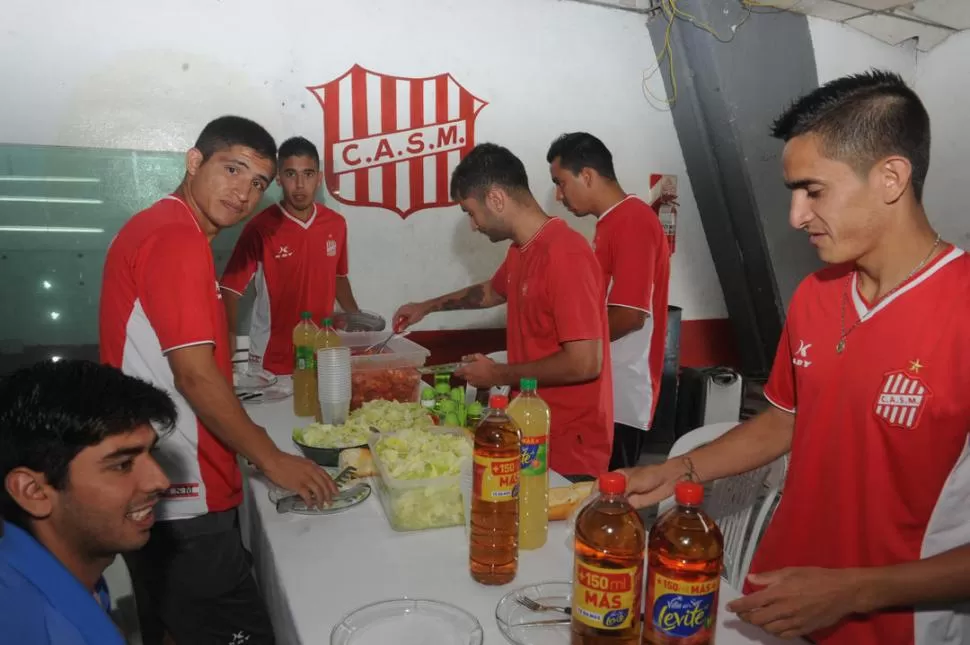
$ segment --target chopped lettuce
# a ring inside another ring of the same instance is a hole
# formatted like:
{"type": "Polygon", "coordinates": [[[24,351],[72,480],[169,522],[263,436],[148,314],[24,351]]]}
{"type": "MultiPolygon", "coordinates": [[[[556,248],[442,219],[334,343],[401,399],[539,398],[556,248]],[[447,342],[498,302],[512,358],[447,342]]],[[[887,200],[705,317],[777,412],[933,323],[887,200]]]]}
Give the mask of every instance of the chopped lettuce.
{"type": "Polygon", "coordinates": [[[342,425],[337,425],[313,423],[305,428],[294,429],[293,436],[299,442],[312,447],[338,449],[360,446],[367,443],[371,426],[375,427],[382,431],[396,431],[433,426],[433,420],[419,404],[375,400],[364,403],[362,407],[350,414],[346,423],[342,425]]]}
{"type": "Polygon", "coordinates": [[[472,456],[472,443],[464,436],[418,429],[406,429],[382,438],[376,445],[377,455],[389,475],[395,479],[415,480],[458,475],[464,460],[472,456]]]}
{"type": "Polygon", "coordinates": [[[452,486],[440,487],[422,487],[415,489],[392,490],[388,492],[388,514],[391,522],[397,530],[418,530],[458,525],[463,522],[463,500],[458,484],[452,486]]]}

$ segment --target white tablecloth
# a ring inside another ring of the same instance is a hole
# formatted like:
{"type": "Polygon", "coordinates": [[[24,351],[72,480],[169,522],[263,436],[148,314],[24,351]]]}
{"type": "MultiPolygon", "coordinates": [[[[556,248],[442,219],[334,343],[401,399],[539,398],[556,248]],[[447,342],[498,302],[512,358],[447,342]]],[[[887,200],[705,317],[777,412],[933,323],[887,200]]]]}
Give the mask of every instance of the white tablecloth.
{"type": "MultiPolygon", "coordinates": [[[[495,622],[495,607],[503,595],[516,588],[543,581],[570,579],[573,556],[566,543],[566,523],[551,522],[548,542],[541,550],[521,552],[517,578],[509,585],[491,588],[474,583],[468,573],[467,540],[462,527],[407,533],[393,532],[384,516],[375,492],[363,503],[345,512],[328,516],[279,515],[269,500],[266,483],[258,474],[248,479],[245,501],[241,513],[244,539],[253,553],[256,573],[270,610],[279,645],[328,645],[331,628],[346,614],[363,605],[382,600],[402,597],[438,599],[460,606],[477,617],[484,630],[486,645],[500,645],[506,642],[495,622]]],[[[717,645],[772,645],[792,642],[780,640],[742,622],[724,609],[724,604],[739,595],[722,580],[717,633],[717,645]]],[[[290,399],[275,403],[246,406],[252,419],[265,427],[279,446],[297,454],[298,450],[291,440],[292,429],[308,422],[293,415],[290,399]]]]}

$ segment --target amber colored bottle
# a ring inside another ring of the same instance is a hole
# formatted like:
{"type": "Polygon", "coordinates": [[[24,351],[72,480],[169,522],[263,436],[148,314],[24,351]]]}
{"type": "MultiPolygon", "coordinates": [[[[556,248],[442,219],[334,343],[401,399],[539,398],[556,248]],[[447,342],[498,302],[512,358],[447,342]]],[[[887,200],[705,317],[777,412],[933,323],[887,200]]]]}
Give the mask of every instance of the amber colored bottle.
{"type": "Polygon", "coordinates": [[[647,578],[643,643],[647,645],[710,645],[714,643],[719,587],[723,556],[723,536],[715,523],[701,508],[704,492],[702,484],[684,481],[675,486],[676,506],[660,516],[650,532],[648,543],[647,578]]]}
{"type": "Polygon", "coordinates": [[[502,585],[510,582],[516,577],[518,560],[518,530],[519,514],[518,495],[521,458],[520,454],[521,432],[507,413],[508,397],[493,394],[484,417],[475,430],[473,461],[473,478],[470,529],[469,564],[471,577],[477,582],[487,585],[502,585]]]}
{"type": "Polygon", "coordinates": [[[600,495],[581,511],[576,521],[571,632],[571,645],[639,645],[641,633],[641,603],[646,533],[642,520],[625,496],[626,478],[622,473],[606,473],[599,476],[598,487],[600,495]]]}

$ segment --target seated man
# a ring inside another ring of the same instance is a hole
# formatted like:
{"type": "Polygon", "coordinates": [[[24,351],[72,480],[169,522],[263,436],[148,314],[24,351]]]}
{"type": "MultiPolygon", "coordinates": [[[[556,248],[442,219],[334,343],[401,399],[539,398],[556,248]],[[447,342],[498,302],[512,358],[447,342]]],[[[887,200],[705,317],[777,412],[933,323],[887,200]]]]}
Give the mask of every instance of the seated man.
{"type": "Polygon", "coordinates": [[[0,515],[3,519],[0,550],[0,642],[21,645],[123,645],[125,639],[109,617],[110,602],[102,574],[119,552],[137,550],[147,542],[154,521],[153,506],[170,483],[150,453],[158,437],[156,429],[171,429],[178,413],[168,395],[146,382],[127,376],[115,368],[84,361],[41,362],[0,380],[0,515]]]}

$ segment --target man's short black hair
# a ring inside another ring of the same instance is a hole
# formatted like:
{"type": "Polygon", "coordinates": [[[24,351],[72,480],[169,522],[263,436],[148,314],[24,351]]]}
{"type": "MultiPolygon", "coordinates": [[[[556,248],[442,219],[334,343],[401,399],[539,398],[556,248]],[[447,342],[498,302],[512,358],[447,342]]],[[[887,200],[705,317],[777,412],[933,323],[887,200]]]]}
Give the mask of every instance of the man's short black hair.
{"type": "Polygon", "coordinates": [[[85,448],[96,445],[108,437],[130,432],[149,423],[159,432],[166,432],[174,426],[177,416],[175,405],[167,393],[144,381],[131,377],[112,367],[87,361],[65,360],[58,362],[45,361],[12,373],[0,380],[0,516],[26,529],[26,514],[7,492],[3,483],[13,468],[24,467],[42,473],[54,488],[63,489],[67,483],[70,462],[85,448]]]}
{"type": "Polygon", "coordinates": [[[616,176],[613,164],[612,154],[603,142],[593,135],[585,132],[564,133],[552,143],[547,154],[547,162],[551,164],[555,159],[559,158],[559,165],[566,169],[574,175],[578,175],[584,168],[590,168],[606,179],[616,181],[616,176]]]}
{"type": "Polygon", "coordinates": [[[451,176],[450,192],[452,199],[458,201],[471,197],[481,200],[490,187],[495,186],[505,189],[510,195],[515,196],[530,192],[526,170],[521,160],[506,148],[492,143],[482,143],[474,147],[459,163],[451,176]]]}
{"type": "Polygon", "coordinates": [[[280,145],[278,154],[279,164],[282,165],[283,161],[289,158],[303,156],[308,157],[314,160],[319,170],[320,159],[317,147],[307,139],[303,137],[296,136],[288,139],[280,145]]]}
{"type": "Polygon", "coordinates": [[[819,137],[825,155],[849,164],[862,173],[867,173],[877,161],[891,155],[898,155],[908,159],[912,167],[912,183],[916,199],[920,202],[929,165],[931,136],[929,115],[919,97],[897,73],[873,69],[868,72],[839,78],[824,85],[799,99],[773,123],[772,135],[787,142],[794,137],[811,133],[819,137]]]}
{"type": "Polygon", "coordinates": [[[262,157],[275,162],[277,155],[277,148],[274,140],[267,130],[257,123],[247,118],[229,115],[220,117],[208,123],[199,135],[194,147],[202,153],[204,162],[216,153],[236,145],[248,147],[262,157]]]}

